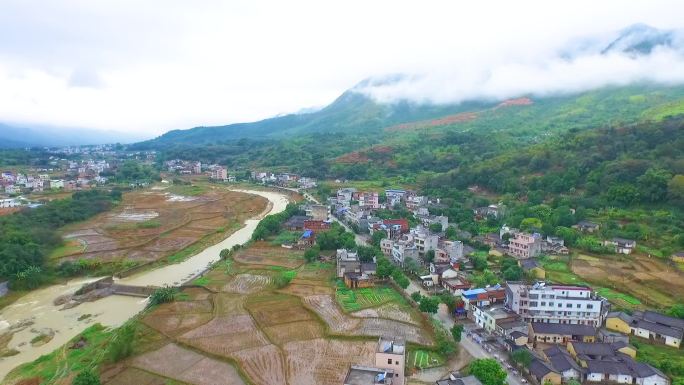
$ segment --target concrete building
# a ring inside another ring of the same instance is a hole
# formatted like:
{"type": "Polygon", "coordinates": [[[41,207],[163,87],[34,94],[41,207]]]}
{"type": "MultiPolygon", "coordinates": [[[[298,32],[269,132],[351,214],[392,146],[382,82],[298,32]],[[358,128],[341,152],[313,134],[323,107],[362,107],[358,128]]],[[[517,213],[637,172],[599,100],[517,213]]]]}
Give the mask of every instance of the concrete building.
{"type": "Polygon", "coordinates": [[[222,167],[215,167],[211,172],[211,179],[219,181],[226,181],[228,178],[228,173],[226,168],[222,167]]]}
{"type": "Polygon", "coordinates": [[[378,344],[378,348],[375,355],[375,366],[382,369],[392,370],[394,374],[392,381],[392,385],[403,385],[405,380],[404,372],[406,353],[406,343],[402,337],[386,338],[388,337],[380,337],[378,344]]]}
{"type": "Polygon", "coordinates": [[[520,315],[528,322],[538,322],[589,325],[597,328],[603,323],[609,306],[606,300],[600,297],[588,287],[584,286],[560,285],[553,285],[540,282],[533,285],[510,282],[506,286],[506,304],[508,308],[520,315]]]}
{"type": "Polygon", "coordinates": [[[503,303],[496,304],[485,306],[472,306],[472,318],[479,327],[484,329],[491,334],[498,334],[497,329],[502,323],[519,320],[520,316],[504,307],[503,303]]]}
{"type": "Polygon", "coordinates": [[[352,199],[358,201],[359,207],[375,210],[379,209],[380,205],[379,204],[379,194],[376,192],[358,192],[354,193],[352,199]]]}
{"type": "Polygon", "coordinates": [[[306,216],[311,217],[312,220],[321,221],[327,221],[330,211],[328,206],[324,205],[309,204],[305,206],[306,216]]]}
{"type": "Polygon", "coordinates": [[[391,369],[386,369],[357,365],[352,365],[345,376],[344,385],[393,385],[394,371],[391,369]]]}
{"type": "Polygon", "coordinates": [[[520,232],[514,234],[512,238],[509,239],[508,254],[516,258],[521,259],[536,257],[540,255],[542,251],[542,242],[541,235],[536,233],[531,234],[520,232]]]}

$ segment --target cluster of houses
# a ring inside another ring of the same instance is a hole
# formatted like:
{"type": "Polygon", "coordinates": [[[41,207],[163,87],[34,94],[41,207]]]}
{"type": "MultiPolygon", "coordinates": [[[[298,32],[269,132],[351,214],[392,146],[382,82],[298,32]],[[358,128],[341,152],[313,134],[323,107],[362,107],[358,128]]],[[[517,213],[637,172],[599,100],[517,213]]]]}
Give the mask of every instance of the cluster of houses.
{"type": "Polygon", "coordinates": [[[610,304],[589,287],[576,285],[558,285],[539,282],[531,284],[520,282],[508,282],[502,286],[459,290],[461,301],[454,312],[455,317],[470,317],[486,335],[503,340],[510,351],[525,349],[529,351],[532,361],[528,368],[530,375],[540,384],[550,383],[556,385],[572,380],[587,383],[616,383],[650,385],[668,385],[670,380],[665,374],[648,364],[635,361],[636,349],[629,344],[629,336],[641,338],[651,342],[679,348],[684,337],[684,320],[649,311],[636,311],[631,314],[620,312],[610,312],[610,304]]]}
{"type": "Polygon", "coordinates": [[[301,175],[290,173],[277,173],[261,171],[253,171],[251,174],[251,179],[257,183],[273,185],[284,187],[291,187],[305,189],[315,188],[317,185],[317,180],[314,178],[299,176],[301,175]]]}
{"type": "Polygon", "coordinates": [[[428,252],[434,252],[434,261],[454,264],[463,258],[463,242],[447,240],[443,233],[449,226],[448,217],[431,215],[429,209],[431,205],[439,204],[439,201],[432,201],[426,197],[417,195],[410,191],[391,189],[385,191],[386,201],[381,203],[377,192],[368,192],[358,191],[353,188],[343,188],[338,190],[334,197],[329,198],[328,202],[333,208],[333,212],[336,217],[352,226],[360,232],[372,235],[377,232],[383,232],[385,236],[380,245],[383,254],[402,266],[406,260],[411,259],[417,260],[424,259],[428,252]],[[402,206],[411,211],[418,220],[419,224],[411,228],[407,219],[382,219],[374,215],[380,209],[396,208],[402,206]]]}
{"type": "Polygon", "coordinates": [[[202,163],[198,161],[192,161],[177,159],[172,160],[164,161],[164,166],[168,172],[175,173],[182,175],[198,175],[202,174],[202,163]]]}
{"type": "Polygon", "coordinates": [[[71,174],[65,178],[56,179],[51,177],[48,173],[34,174],[26,174],[9,171],[2,172],[0,182],[0,187],[6,195],[16,195],[34,192],[41,192],[53,189],[62,189],[66,191],[70,191],[88,188],[94,185],[107,183],[107,179],[88,169],[84,171],[76,174],[71,174]]]}
{"type": "MultiPolygon", "coordinates": [[[[474,240],[484,243],[501,253],[511,256],[517,259],[524,259],[537,257],[543,254],[549,254],[564,255],[569,253],[569,249],[565,245],[564,239],[556,236],[543,236],[539,233],[531,233],[522,231],[503,224],[498,233],[492,233],[481,236],[475,237],[474,240]]],[[[603,246],[613,249],[615,253],[626,254],[631,254],[636,248],[636,241],[628,239],[618,238],[613,238],[602,242],[603,246]]],[[[588,221],[582,221],[572,227],[583,232],[592,233],[599,230],[599,225],[588,221]]],[[[482,211],[487,208],[481,208],[482,211]]]]}

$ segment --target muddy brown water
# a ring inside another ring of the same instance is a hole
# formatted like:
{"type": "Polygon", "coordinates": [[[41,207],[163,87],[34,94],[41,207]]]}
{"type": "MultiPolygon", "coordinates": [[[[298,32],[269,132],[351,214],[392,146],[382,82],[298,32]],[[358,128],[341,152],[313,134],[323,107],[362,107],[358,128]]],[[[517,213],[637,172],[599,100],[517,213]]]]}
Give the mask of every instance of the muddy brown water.
{"type": "MultiPolygon", "coordinates": [[[[13,368],[49,353],[64,344],[94,323],[100,323],[107,326],[119,326],[144,309],[147,299],[122,296],[110,296],[97,301],[84,303],[72,309],[60,310],[61,307],[53,305],[53,301],[57,296],[73,293],[84,284],[100,278],[101,277],[72,280],[65,284],[56,285],[28,293],[13,304],[0,311],[0,333],[5,332],[12,327],[28,320],[33,324],[14,334],[8,346],[20,352],[12,357],[0,358],[0,380],[4,378],[13,368]],[[30,341],[38,334],[32,331],[50,329],[55,331],[54,339],[44,345],[32,348],[30,341]],[[91,313],[89,318],[79,321],[78,317],[91,313]]],[[[183,262],[136,274],[116,281],[123,284],[145,286],[151,285],[158,286],[182,284],[203,271],[212,263],[220,259],[219,254],[222,249],[247,242],[261,219],[267,214],[283,212],[288,202],[287,195],[275,192],[244,190],[233,190],[261,196],[269,200],[269,207],[257,217],[246,221],[244,226],[219,243],[208,247],[183,262]]]]}

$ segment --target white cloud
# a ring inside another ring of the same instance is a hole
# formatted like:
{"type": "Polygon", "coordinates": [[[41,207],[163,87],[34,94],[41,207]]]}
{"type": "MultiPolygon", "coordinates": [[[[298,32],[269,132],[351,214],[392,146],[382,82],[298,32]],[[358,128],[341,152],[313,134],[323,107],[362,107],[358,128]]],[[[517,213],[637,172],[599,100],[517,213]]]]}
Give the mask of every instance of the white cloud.
{"type": "Polygon", "coordinates": [[[369,91],[382,100],[400,95],[420,100],[451,101],[474,97],[498,97],[530,92],[565,92],[605,83],[621,83],[645,78],[661,81],[682,81],[684,72],[678,52],[662,51],[638,60],[624,56],[587,54],[567,62],[558,58],[558,48],[576,36],[605,34],[639,21],[662,28],[682,28],[684,6],[678,1],[568,1],[564,3],[543,1],[417,2],[381,0],[377,1],[215,1],[53,0],[4,0],[0,6],[0,121],[109,129],[155,135],[171,129],[259,119],[308,106],[324,105],[367,76],[395,73],[419,74],[417,81],[369,91]]]}

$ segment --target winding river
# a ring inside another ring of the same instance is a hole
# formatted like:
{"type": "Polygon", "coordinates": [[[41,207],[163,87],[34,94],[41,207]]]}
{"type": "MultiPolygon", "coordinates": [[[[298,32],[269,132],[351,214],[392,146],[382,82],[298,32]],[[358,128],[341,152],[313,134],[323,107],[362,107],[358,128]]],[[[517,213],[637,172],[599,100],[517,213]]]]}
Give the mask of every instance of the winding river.
{"type": "MultiPolygon", "coordinates": [[[[33,324],[14,334],[8,346],[19,351],[17,355],[0,359],[0,380],[4,378],[12,369],[21,364],[32,361],[42,355],[49,353],[67,342],[93,323],[100,323],[107,326],[119,326],[145,308],[146,299],[114,295],[92,302],[86,302],[72,309],[62,310],[53,304],[53,300],[59,295],[73,293],[84,284],[98,278],[72,280],[65,284],[56,285],[31,292],[18,300],[13,304],[0,311],[0,331],[30,319],[33,324]],[[52,330],[56,333],[51,341],[41,346],[33,347],[30,342],[37,334],[31,330],[48,330],[52,330]],[[91,313],[91,318],[79,321],[80,316],[91,313]]],[[[121,279],[116,281],[131,285],[148,286],[178,285],[186,282],[206,269],[208,265],[220,259],[219,252],[223,249],[247,242],[261,219],[267,214],[283,212],[288,202],[287,195],[275,192],[244,190],[233,190],[239,192],[262,196],[269,200],[269,205],[265,211],[257,217],[246,221],[244,226],[219,243],[208,247],[197,254],[178,264],[169,265],[121,279]]]]}

